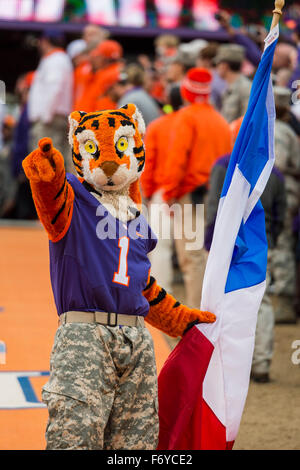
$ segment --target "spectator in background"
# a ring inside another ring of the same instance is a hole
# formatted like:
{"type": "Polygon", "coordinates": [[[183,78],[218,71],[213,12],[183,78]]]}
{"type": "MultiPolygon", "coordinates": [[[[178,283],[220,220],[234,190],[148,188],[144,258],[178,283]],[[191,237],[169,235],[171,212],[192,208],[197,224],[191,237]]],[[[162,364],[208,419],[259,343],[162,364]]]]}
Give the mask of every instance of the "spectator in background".
{"type": "Polygon", "coordinates": [[[216,65],[216,69],[220,77],[227,83],[227,87],[222,97],[222,102],[221,113],[229,123],[244,115],[247,109],[251,88],[251,81],[241,73],[242,66],[245,56],[245,49],[241,46],[233,44],[226,44],[220,46],[214,61],[216,65]]]}
{"type": "Polygon", "coordinates": [[[195,40],[188,43],[183,43],[178,46],[177,53],[166,61],[166,65],[165,78],[168,84],[180,84],[188,70],[196,66],[196,62],[200,52],[203,48],[207,46],[207,41],[201,40],[195,40]]]}
{"type": "Polygon", "coordinates": [[[296,323],[296,317],[294,305],[296,270],[295,254],[296,236],[293,230],[294,219],[298,214],[300,203],[300,149],[298,137],[288,123],[290,107],[291,94],[289,89],[274,87],[274,91],[276,111],[277,118],[275,124],[275,146],[276,164],[285,177],[286,192],[287,198],[287,208],[285,212],[285,217],[283,230],[278,239],[278,242],[272,256],[272,263],[271,267],[273,280],[272,291],[274,295],[274,300],[276,304],[275,317],[277,323],[296,323]]]}
{"type": "Polygon", "coordinates": [[[277,86],[286,87],[288,87],[290,81],[291,75],[292,77],[292,72],[290,69],[286,68],[282,68],[278,70],[275,77],[275,82],[277,86]]]}
{"type": "MultiPolygon", "coordinates": [[[[276,86],[286,90],[286,94],[287,92],[291,97],[291,93],[288,92],[289,81],[289,77],[291,76],[291,71],[288,69],[280,69],[276,74],[275,78],[275,82],[276,86]]],[[[295,106],[296,107],[300,105],[294,104],[293,107],[288,110],[288,111],[285,109],[284,113],[286,116],[288,124],[290,125],[297,135],[299,138],[300,136],[300,122],[298,116],[297,118],[297,113],[294,113],[295,106]]],[[[299,80],[299,85],[300,85],[300,81],[299,80]]]]}
{"type": "Polygon", "coordinates": [[[123,50],[121,45],[116,41],[110,40],[106,40],[102,42],[94,49],[90,53],[91,70],[84,84],[82,95],[76,102],[76,108],[83,111],[90,112],[98,110],[97,105],[98,101],[102,99],[107,91],[109,82],[114,83],[116,77],[120,72],[122,68],[122,62],[123,50]]]}
{"type": "Polygon", "coordinates": [[[297,227],[297,232],[296,230],[297,235],[296,256],[296,291],[295,308],[298,320],[299,318],[300,320],[300,210],[298,214],[297,227]]]}
{"type": "MultiPolygon", "coordinates": [[[[269,375],[273,351],[274,321],[274,311],[268,289],[270,282],[270,273],[268,268],[267,277],[267,287],[258,314],[255,343],[251,375],[253,380],[260,383],[267,383],[270,379],[269,375]]],[[[265,211],[266,227],[266,231],[269,249],[269,263],[272,258],[272,251],[276,245],[278,237],[283,228],[286,205],[286,198],[284,181],[283,176],[277,168],[274,168],[261,199],[265,211]]],[[[218,160],[215,164],[211,172],[209,188],[206,207],[207,211],[205,242],[206,250],[210,250],[215,222],[220,198],[231,154],[228,154],[218,160]]],[[[234,141],[236,140],[243,118],[241,118],[237,121],[234,121],[231,126],[234,141]]]]}
{"type": "MultiPolygon", "coordinates": [[[[297,49],[292,45],[284,42],[280,42],[276,47],[274,55],[273,66],[273,70],[276,74],[282,69],[289,69],[292,75],[297,65],[297,55],[298,57],[297,49]]],[[[290,77],[290,82],[292,79],[290,77]]]]}
{"type": "MultiPolygon", "coordinates": [[[[155,49],[155,53],[154,70],[155,70],[154,81],[151,91],[151,95],[163,106],[166,99],[166,84],[165,79],[166,65],[168,60],[173,57],[177,54],[178,47],[180,42],[178,37],[174,35],[170,34],[164,34],[157,37],[154,42],[155,49]]],[[[147,67],[145,68],[144,64],[142,64],[145,70],[147,70],[147,67]]]]}
{"type": "Polygon", "coordinates": [[[179,86],[175,85],[169,88],[168,103],[172,108],[171,112],[156,119],[149,124],[145,137],[146,161],[145,169],[141,177],[141,184],[143,196],[148,202],[149,213],[152,228],[158,237],[158,243],[154,252],[150,254],[151,268],[153,275],[160,284],[164,285],[167,292],[172,292],[172,283],[173,277],[172,264],[173,240],[167,234],[163,234],[161,228],[160,219],[162,214],[165,224],[168,218],[168,224],[171,230],[172,225],[172,221],[167,211],[161,214],[154,205],[162,205],[164,201],[162,196],[163,192],[163,182],[166,169],[166,161],[168,157],[168,143],[172,130],[175,117],[177,112],[183,104],[179,86]]]}
{"type": "Polygon", "coordinates": [[[79,39],[73,41],[69,43],[66,50],[68,55],[72,61],[74,69],[73,82],[73,109],[77,110],[76,109],[76,105],[78,100],[82,95],[87,78],[91,71],[91,65],[89,61],[88,53],[87,44],[83,39],[79,39]]]}
{"type": "Polygon", "coordinates": [[[92,81],[94,71],[90,59],[90,53],[109,37],[110,32],[96,25],[90,24],[85,27],[83,31],[82,39],[74,41],[69,45],[72,49],[68,52],[73,56],[76,52],[76,57],[72,57],[75,70],[74,71],[74,92],[73,109],[75,110],[82,109],[82,104],[85,103],[84,98],[87,89],[92,81]]]}
{"type": "Polygon", "coordinates": [[[121,107],[129,103],[135,104],[141,112],[145,121],[146,126],[152,121],[160,116],[161,112],[159,107],[153,98],[148,94],[144,88],[145,80],[145,73],[142,67],[137,64],[131,64],[126,67],[125,72],[127,76],[127,83],[124,94],[120,99],[118,103],[118,107],[121,107]]]}
{"type": "Polygon", "coordinates": [[[161,61],[163,63],[160,65],[164,64],[166,58],[169,58],[176,55],[178,47],[180,42],[178,37],[174,35],[170,34],[164,34],[157,37],[154,42],[155,50],[157,61],[161,61]]]}
{"type": "Polygon", "coordinates": [[[191,68],[195,66],[194,61],[191,61],[189,56],[185,53],[179,52],[175,56],[171,58],[167,61],[166,66],[164,77],[167,83],[173,85],[179,85],[183,79],[187,71],[191,68]]]}
{"type": "Polygon", "coordinates": [[[0,151],[0,217],[11,217],[12,215],[15,204],[16,188],[17,190],[16,183],[12,175],[11,162],[12,142],[13,132],[15,124],[14,118],[12,116],[6,115],[3,121],[2,129],[3,143],[2,147],[0,151]]]}
{"type": "MultiPolygon", "coordinates": [[[[212,74],[206,69],[192,68],[186,75],[181,85],[181,92],[183,99],[187,106],[177,112],[172,128],[172,132],[169,142],[165,145],[168,150],[168,156],[165,169],[165,176],[163,184],[164,191],[163,198],[171,206],[176,200],[184,212],[184,206],[194,203],[204,203],[204,197],[211,169],[216,160],[221,156],[232,151],[232,140],[229,125],[225,120],[213,107],[209,102],[211,92],[212,74]]],[[[203,215],[197,211],[194,205],[192,212],[186,213],[182,220],[174,219],[174,234],[182,232],[182,237],[175,238],[175,246],[180,267],[184,277],[187,306],[198,308],[200,304],[203,277],[206,261],[206,252],[202,247],[189,251],[191,225],[197,221],[197,227],[204,225],[203,215]]]]}
{"type": "Polygon", "coordinates": [[[28,94],[33,81],[35,72],[30,72],[18,78],[16,86],[16,95],[17,95],[20,107],[20,113],[16,125],[13,138],[12,153],[12,165],[13,175],[17,183],[17,190],[16,194],[14,216],[18,219],[35,219],[37,216],[31,193],[30,184],[24,173],[22,166],[23,159],[28,155],[30,142],[29,141],[30,124],[28,117],[28,94]]]}
{"type": "Polygon", "coordinates": [[[102,94],[97,99],[95,105],[96,110],[100,111],[110,109],[116,109],[118,101],[123,94],[126,86],[126,74],[121,72],[118,70],[112,70],[111,72],[106,74],[102,84],[102,94]]]}
{"type": "Polygon", "coordinates": [[[218,49],[218,45],[214,44],[209,44],[201,50],[198,57],[196,61],[196,66],[201,68],[205,68],[211,71],[213,75],[212,88],[211,97],[211,101],[215,108],[220,112],[222,105],[222,97],[225,92],[227,85],[225,81],[221,78],[215,68],[214,60],[217,54],[218,49]]]}
{"type": "Polygon", "coordinates": [[[75,69],[80,65],[85,62],[86,62],[88,57],[86,52],[87,50],[87,44],[84,40],[80,39],[77,39],[68,44],[66,51],[72,62],[75,69]]]}
{"type": "Polygon", "coordinates": [[[221,27],[228,33],[230,42],[244,47],[245,53],[245,58],[252,64],[257,67],[260,61],[264,44],[264,40],[267,35],[267,31],[263,27],[258,25],[252,26],[249,32],[249,35],[245,34],[240,30],[235,28],[231,25],[231,16],[227,11],[221,10],[218,14],[219,22],[221,27]],[[255,36],[255,42],[251,37],[255,36]],[[255,35],[254,33],[253,29],[255,29],[255,35]]]}
{"type": "Polygon", "coordinates": [[[84,28],[82,38],[85,42],[88,48],[93,48],[98,45],[103,41],[108,39],[110,35],[109,31],[99,26],[93,24],[89,24],[84,28]]]}
{"type": "Polygon", "coordinates": [[[67,167],[69,164],[67,157],[69,154],[69,148],[66,136],[68,132],[68,122],[67,118],[72,108],[73,84],[73,67],[70,59],[62,48],[63,38],[57,31],[47,31],[41,38],[39,42],[39,47],[42,58],[36,71],[32,85],[30,89],[28,101],[28,115],[31,125],[29,150],[32,151],[36,148],[40,139],[47,136],[52,139],[54,147],[60,150],[66,161],[67,167]]]}

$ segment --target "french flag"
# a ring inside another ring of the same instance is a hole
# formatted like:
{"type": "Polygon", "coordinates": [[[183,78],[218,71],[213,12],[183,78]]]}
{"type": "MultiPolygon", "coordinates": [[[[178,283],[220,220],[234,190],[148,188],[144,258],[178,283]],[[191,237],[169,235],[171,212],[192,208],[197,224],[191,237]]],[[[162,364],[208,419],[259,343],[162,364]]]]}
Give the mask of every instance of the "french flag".
{"type": "Polygon", "coordinates": [[[280,29],[276,25],[265,40],[265,49],[253,83],[249,104],[231,158],[220,201],[211,249],[204,278],[201,310],[214,312],[218,320],[212,325],[203,324],[193,327],[183,338],[167,359],[158,379],[160,430],[158,450],[224,450],[232,448],[237,435],[248,391],[255,337],[257,315],[265,289],[267,261],[267,245],[264,210],[259,200],[271,173],[274,163],[274,135],[275,113],[271,74],[274,53],[280,29]]]}

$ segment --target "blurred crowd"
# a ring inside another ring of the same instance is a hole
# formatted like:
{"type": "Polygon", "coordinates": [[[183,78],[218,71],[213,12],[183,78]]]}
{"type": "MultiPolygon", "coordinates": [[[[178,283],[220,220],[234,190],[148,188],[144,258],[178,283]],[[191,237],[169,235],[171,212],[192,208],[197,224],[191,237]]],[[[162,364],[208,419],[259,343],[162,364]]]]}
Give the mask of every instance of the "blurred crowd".
{"type": "MultiPolygon", "coordinates": [[[[191,251],[186,249],[187,238],[168,240],[161,238],[151,260],[155,278],[171,292],[176,261],[183,275],[187,305],[199,307],[204,269],[211,242],[218,204],[231,152],[248,105],[252,80],[261,57],[267,33],[262,26],[256,28],[255,35],[231,27],[229,14],[221,10],[218,20],[231,39],[225,44],[196,40],[184,43],[172,34],[159,35],[154,42],[155,53],[153,57],[138,52],[133,59],[126,56],[126,40],[122,44],[109,37],[107,31],[95,25],[86,26],[81,37],[66,45],[60,32],[48,30],[39,38],[40,62],[36,70],[17,78],[15,93],[18,103],[17,110],[9,114],[2,105],[0,120],[1,129],[0,168],[0,217],[8,219],[36,219],[36,214],[28,184],[22,169],[22,161],[37,145],[39,139],[48,135],[62,153],[69,171],[74,171],[67,137],[68,129],[67,117],[72,110],[96,111],[117,108],[131,102],[137,105],[144,117],[147,127],[145,139],[146,151],[146,166],[141,181],[144,200],[149,207],[164,203],[192,204],[195,210],[191,217],[204,217],[196,209],[197,204],[205,204],[205,247],[191,251]]],[[[272,344],[274,320],[278,323],[296,323],[300,310],[300,244],[299,240],[300,154],[300,91],[298,98],[297,91],[300,86],[300,23],[295,22],[292,33],[287,39],[281,39],[276,49],[272,74],[277,115],[275,133],[276,164],[262,199],[266,215],[266,229],[269,247],[268,287],[260,309],[253,366],[253,377],[258,381],[268,381],[273,348],[272,344]]],[[[174,231],[179,230],[174,219],[169,217],[174,231]]]]}

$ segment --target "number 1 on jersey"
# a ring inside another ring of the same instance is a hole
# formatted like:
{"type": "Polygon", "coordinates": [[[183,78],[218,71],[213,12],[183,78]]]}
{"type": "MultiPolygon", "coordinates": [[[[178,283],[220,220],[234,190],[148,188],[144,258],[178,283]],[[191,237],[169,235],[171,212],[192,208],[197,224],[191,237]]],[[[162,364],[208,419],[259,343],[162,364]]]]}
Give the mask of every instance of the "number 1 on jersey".
{"type": "Polygon", "coordinates": [[[128,286],[129,284],[130,276],[127,275],[127,271],[128,267],[127,263],[127,259],[129,247],[129,238],[125,236],[124,236],[119,239],[118,247],[120,248],[119,261],[118,271],[114,273],[113,283],[114,282],[123,285],[128,286]]]}

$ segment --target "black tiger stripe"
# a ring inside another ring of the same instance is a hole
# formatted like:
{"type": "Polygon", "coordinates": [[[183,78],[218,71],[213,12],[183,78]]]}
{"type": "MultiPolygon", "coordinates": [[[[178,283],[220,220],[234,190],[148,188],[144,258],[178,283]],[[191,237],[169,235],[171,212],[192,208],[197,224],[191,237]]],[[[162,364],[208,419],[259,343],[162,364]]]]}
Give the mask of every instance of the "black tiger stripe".
{"type": "Polygon", "coordinates": [[[103,113],[99,113],[97,114],[87,115],[81,120],[79,124],[82,126],[83,124],[89,120],[98,118],[103,115],[103,113]]]}
{"type": "Polygon", "coordinates": [[[155,278],[152,276],[151,276],[149,281],[145,289],[143,290],[145,291],[151,288],[155,281],[155,278]]]}
{"type": "Polygon", "coordinates": [[[73,158],[73,163],[79,176],[82,177],[83,177],[83,174],[82,169],[74,160],[73,158]]]}
{"type": "Polygon", "coordinates": [[[115,126],[115,118],[113,118],[109,117],[108,120],[109,126],[114,128],[115,126]]]}
{"type": "Polygon", "coordinates": [[[125,118],[126,120],[130,119],[127,117],[129,116],[124,113],[117,111],[113,111],[109,114],[112,115],[116,115],[121,116],[125,118]]]}
{"type": "Polygon", "coordinates": [[[85,126],[81,126],[81,125],[77,127],[74,134],[76,135],[84,131],[85,129],[86,131],[86,127],[85,126]]]}
{"type": "Polygon", "coordinates": [[[95,119],[92,123],[91,126],[92,127],[94,127],[97,131],[99,128],[99,121],[95,119]]]}
{"type": "MultiPolygon", "coordinates": [[[[143,157],[142,161],[139,162],[138,168],[138,172],[141,172],[143,170],[145,163],[145,157],[143,157]]],[[[141,158],[140,156],[139,158],[141,158]]]]}
{"type": "Polygon", "coordinates": [[[145,155],[142,156],[138,157],[135,158],[139,161],[140,162],[141,162],[145,160],[145,155]]]}
{"type": "Polygon", "coordinates": [[[92,186],[84,180],[82,183],[82,184],[85,188],[86,189],[90,192],[92,193],[93,192],[100,196],[101,198],[102,196],[102,194],[94,189],[93,186],[92,186]]]}
{"type": "Polygon", "coordinates": [[[181,304],[178,300],[173,306],[172,308],[176,308],[180,306],[181,304]]]}
{"type": "Polygon", "coordinates": [[[82,157],[79,153],[77,154],[73,149],[72,152],[72,157],[75,157],[78,161],[82,161],[82,157]]]}
{"type": "Polygon", "coordinates": [[[149,303],[150,306],[154,306],[158,304],[165,298],[167,294],[165,290],[166,289],[161,288],[161,289],[157,297],[151,301],[149,303]]]}
{"type": "Polygon", "coordinates": [[[51,224],[54,225],[58,219],[58,218],[60,215],[64,210],[66,205],[68,193],[68,184],[66,187],[65,199],[62,205],[58,211],[53,219],[52,218],[51,224]]]}
{"type": "Polygon", "coordinates": [[[128,119],[124,120],[126,119],[120,121],[120,122],[122,126],[131,126],[135,128],[135,126],[133,122],[132,122],[128,119]]]}
{"type": "Polygon", "coordinates": [[[117,154],[120,159],[123,158],[124,154],[124,153],[119,151],[116,145],[115,146],[115,150],[117,154]]]}
{"type": "Polygon", "coordinates": [[[140,153],[144,150],[144,146],[143,145],[139,147],[134,147],[133,152],[135,153],[133,154],[138,154],[140,153]]]}
{"type": "Polygon", "coordinates": [[[66,178],[65,176],[64,181],[62,186],[54,198],[55,201],[59,196],[60,196],[64,189],[66,184],[66,178]]]}
{"type": "Polygon", "coordinates": [[[73,160],[73,163],[76,168],[77,169],[82,172],[82,167],[77,163],[73,160]]]}

